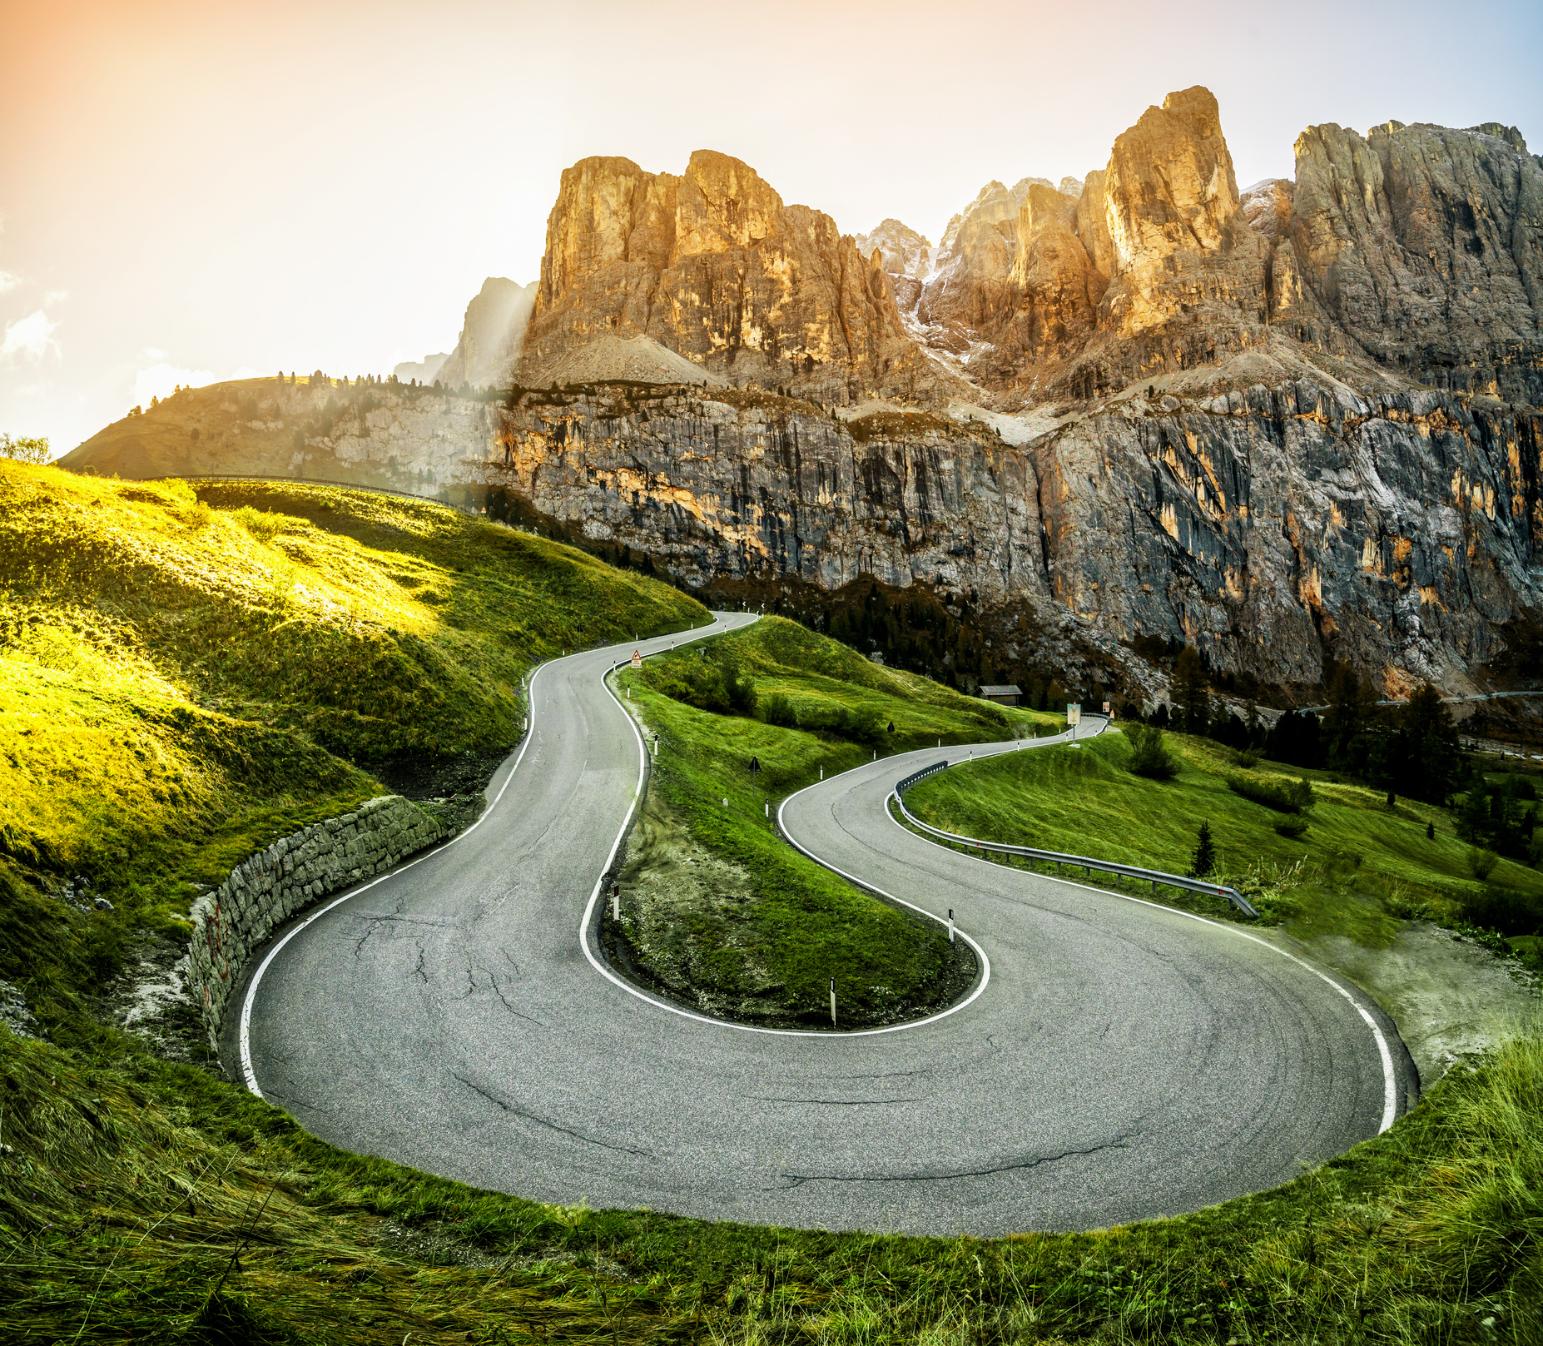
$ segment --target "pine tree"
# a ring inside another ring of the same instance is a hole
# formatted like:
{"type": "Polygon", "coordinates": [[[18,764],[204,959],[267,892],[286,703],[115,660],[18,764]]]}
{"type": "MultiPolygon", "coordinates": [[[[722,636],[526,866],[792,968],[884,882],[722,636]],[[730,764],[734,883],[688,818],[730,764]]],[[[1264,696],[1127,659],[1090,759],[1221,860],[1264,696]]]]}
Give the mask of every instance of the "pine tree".
{"type": "Polygon", "coordinates": [[[1372,691],[1351,666],[1341,665],[1334,670],[1329,687],[1330,705],[1322,723],[1329,766],[1351,776],[1363,778],[1367,776],[1377,725],[1377,711],[1372,691]]]}
{"type": "Polygon", "coordinates": [[[1443,804],[1456,786],[1462,762],[1456,727],[1450,711],[1435,688],[1425,683],[1399,710],[1389,749],[1387,763],[1389,780],[1403,783],[1405,793],[1430,803],[1443,804]]]}
{"type": "Polygon", "coordinates": [[[1201,659],[1194,647],[1186,645],[1176,661],[1172,684],[1174,710],[1179,727],[1187,734],[1206,735],[1210,724],[1210,707],[1209,686],[1201,659]]]}
{"type": "Polygon", "coordinates": [[[1217,855],[1208,821],[1202,821],[1197,836],[1197,844],[1193,853],[1191,868],[1194,877],[1205,877],[1213,873],[1216,865],[1217,855]]]}

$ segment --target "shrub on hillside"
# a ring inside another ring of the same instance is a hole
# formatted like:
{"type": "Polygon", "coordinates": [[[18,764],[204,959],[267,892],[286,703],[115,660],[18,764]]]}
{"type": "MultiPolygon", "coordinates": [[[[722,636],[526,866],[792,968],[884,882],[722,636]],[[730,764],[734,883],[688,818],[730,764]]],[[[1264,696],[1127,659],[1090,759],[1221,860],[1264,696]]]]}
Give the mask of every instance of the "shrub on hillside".
{"type": "Polygon", "coordinates": [[[1284,817],[1275,822],[1274,829],[1277,834],[1287,839],[1298,840],[1304,836],[1308,829],[1308,821],[1299,814],[1284,817]]]}
{"type": "Polygon", "coordinates": [[[783,727],[796,727],[800,724],[796,708],[790,698],[781,692],[770,694],[760,702],[760,716],[768,724],[783,727]]]}
{"type": "Polygon", "coordinates": [[[1126,734],[1130,749],[1128,768],[1134,774],[1156,780],[1169,780],[1177,774],[1179,764],[1164,746],[1162,729],[1152,725],[1133,724],[1127,727],[1126,734]]]}
{"type": "Polygon", "coordinates": [[[698,709],[720,714],[753,715],[757,698],[753,679],[742,673],[738,660],[730,652],[718,658],[708,658],[704,650],[702,657],[683,660],[666,674],[659,685],[666,694],[698,709]]]}
{"type": "Polygon", "coordinates": [[[1215,870],[1217,862],[1217,853],[1208,821],[1202,821],[1197,836],[1197,843],[1191,859],[1191,875],[1202,879],[1212,874],[1215,870]]]}
{"type": "Polygon", "coordinates": [[[1296,781],[1252,777],[1229,773],[1225,778],[1229,789],[1240,796],[1282,813],[1297,814],[1310,810],[1315,802],[1315,796],[1310,782],[1304,778],[1296,781]]]}
{"type": "Polygon", "coordinates": [[[1543,933],[1543,903],[1536,897],[1499,884],[1485,884],[1478,892],[1464,897],[1462,907],[1463,917],[1471,924],[1495,930],[1507,936],[1523,936],[1543,933]]]}
{"type": "Polygon", "coordinates": [[[1496,866],[1498,857],[1490,850],[1474,847],[1468,851],[1468,866],[1474,878],[1482,883],[1488,879],[1496,866]]]}
{"type": "Polygon", "coordinates": [[[883,724],[876,716],[845,706],[835,706],[827,709],[805,710],[800,717],[800,727],[876,748],[885,740],[886,732],[883,724]]]}
{"type": "Polygon", "coordinates": [[[757,692],[753,678],[743,673],[738,660],[731,651],[725,651],[718,662],[725,689],[726,700],[732,713],[743,716],[753,715],[757,704],[757,692]]]}

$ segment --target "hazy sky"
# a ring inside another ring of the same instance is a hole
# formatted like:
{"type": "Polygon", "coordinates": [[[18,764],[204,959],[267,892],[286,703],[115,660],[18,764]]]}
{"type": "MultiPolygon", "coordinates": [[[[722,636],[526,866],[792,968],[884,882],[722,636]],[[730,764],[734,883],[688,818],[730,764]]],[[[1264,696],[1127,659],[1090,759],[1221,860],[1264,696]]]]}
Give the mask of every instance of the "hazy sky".
{"type": "Polygon", "coordinates": [[[947,219],[988,180],[1082,173],[1105,162],[1112,139],[1169,90],[1203,82],[1216,93],[1241,184],[1292,172],[1292,141],[1303,126],[1330,120],[1362,129],[1382,120],[1513,123],[1543,149],[1543,5],[1512,0],[1298,3],[881,3],[853,0],[478,3],[473,0],[275,0],[256,6],[224,0],[0,0],[0,432],[49,435],[62,452],[155,391],[256,370],[377,371],[453,344],[465,304],[486,275],[537,276],[547,214],[563,167],[586,154],[624,154],[649,169],[679,171],[693,148],[714,147],[748,160],[785,198],[827,210],[849,232],[893,214],[936,239],[947,219]]]}

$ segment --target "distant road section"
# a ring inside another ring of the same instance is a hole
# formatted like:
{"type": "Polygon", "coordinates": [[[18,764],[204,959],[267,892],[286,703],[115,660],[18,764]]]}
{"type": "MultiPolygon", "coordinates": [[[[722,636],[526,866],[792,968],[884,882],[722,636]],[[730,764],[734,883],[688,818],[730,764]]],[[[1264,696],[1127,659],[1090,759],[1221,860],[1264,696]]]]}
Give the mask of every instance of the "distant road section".
{"type": "MultiPolygon", "coordinates": [[[[631,644],[545,664],[531,684],[533,728],[519,758],[498,771],[482,821],[459,841],[326,907],[272,945],[240,998],[225,1051],[263,1094],[327,1140],[472,1183],[537,1199],[807,1227],[977,1234],[1090,1227],[1186,1210],[1279,1182],[1375,1133],[1395,1116],[1411,1086],[1392,1027],[1364,997],[1247,930],[988,863],[939,847],[898,826],[885,809],[894,781],[941,756],[982,755],[989,747],[914,753],[869,764],[793,795],[781,812],[786,835],[825,864],[942,919],[950,908],[989,961],[989,973],[959,1008],[916,1025],[852,1035],[753,1031],[673,1010],[602,972],[586,916],[637,794],[643,749],[631,721],[602,680],[631,644]]],[[[752,620],[724,613],[699,638],[752,620]]],[[[997,750],[1062,751],[1055,739],[997,750]]],[[[645,655],[692,637],[642,641],[645,655]]]]}

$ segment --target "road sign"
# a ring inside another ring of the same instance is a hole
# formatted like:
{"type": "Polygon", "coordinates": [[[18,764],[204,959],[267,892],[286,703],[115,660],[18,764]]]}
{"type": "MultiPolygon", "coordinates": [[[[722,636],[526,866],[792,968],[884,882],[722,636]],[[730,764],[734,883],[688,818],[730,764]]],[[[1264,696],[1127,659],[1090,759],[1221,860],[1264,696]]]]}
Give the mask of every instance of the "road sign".
{"type": "Polygon", "coordinates": [[[1080,703],[1068,703],[1066,710],[1066,721],[1069,727],[1076,727],[1080,722],[1081,707],[1080,703]]]}
{"type": "Polygon", "coordinates": [[[640,651],[635,648],[630,658],[631,667],[635,670],[642,668],[642,657],[640,651]]]}

